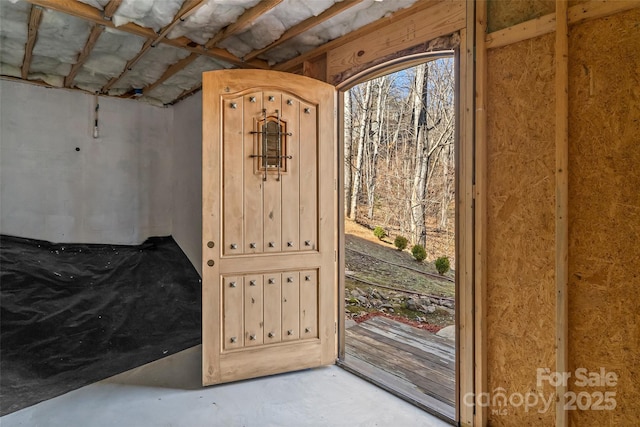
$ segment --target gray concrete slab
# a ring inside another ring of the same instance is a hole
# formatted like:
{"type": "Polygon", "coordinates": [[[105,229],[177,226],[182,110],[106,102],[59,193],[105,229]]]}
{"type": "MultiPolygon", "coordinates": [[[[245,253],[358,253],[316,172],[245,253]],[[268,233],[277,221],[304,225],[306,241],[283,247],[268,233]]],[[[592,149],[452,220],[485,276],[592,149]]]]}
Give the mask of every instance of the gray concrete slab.
{"type": "Polygon", "coordinates": [[[445,427],[447,424],[398,398],[335,366],[326,367],[203,388],[200,384],[201,350],[198,346],[157,361],[0,418],[0,426],[5,427],[29,426],[34,427],[76,427],[123,427],[170,426],[174,427],[225,426],[342,426],[445,427]]]}

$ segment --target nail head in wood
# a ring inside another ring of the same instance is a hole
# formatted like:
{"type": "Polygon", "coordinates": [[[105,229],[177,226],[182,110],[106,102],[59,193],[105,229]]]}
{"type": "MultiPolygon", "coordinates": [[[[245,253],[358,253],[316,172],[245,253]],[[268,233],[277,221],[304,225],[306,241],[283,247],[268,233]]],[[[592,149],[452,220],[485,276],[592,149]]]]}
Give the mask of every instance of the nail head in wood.
{"type": "Polygon", "coordinates": [[[289,105],[293,105],[293,100],[289,99],[287,101],[288,106],[289,105]]]}
{"type": "Polygon", "coordinates": [[[305,333],[310,333],[310,328],[305,328],[305,333]]]}
{"type": "Polygon", "coordinates": [[[309,281],[311,280],[311,276],[307,275],[305,277],[305,281],[309,281]]]}
{"type": "Polygon", "coordinates": [[[287,333],[287,335],[291,336],[292,334],[293,336],[293,330],[288,330],[287,333]]]}
{"type": "Polygon", "coordinates": [[[272,332],[269,332],[268,335],[269,338],[272,338],[276,335],[272,332]]]}
{"type": "Polygon", "coordinates": [[[256,244],[254,243],[250,243],[250,245],[249,245],[251,249],[255,249],[256,248],[256,244]]]}
{"type": "Polygon", "coordinates": [[[207,263],[207,265],[211,267],[215,265],[213,264],[215,264],[213,260],[208,260],[207,263]]]}
{"type": "Polygon", "coordinates": [[[230,283],[230,287],[232,288],[236,288],[236,286],[237,286],[235,281],[231,282],[230,283]]]}
{"type": "Polygon", "coordinates": [[[271,248],[274,248],[275,247],[275,243],[273,242],[269,242],[268,246],[271,248]]]}
{"type": "Polygon", "coordinates": [[[236,343],[237,341],[237,337],[231,337],[230,340],[231,343],[236,343]]]}
{"type": "Polygon", "coordinates": [[[250,280],[250,286],[256,286],[256,280],[250,280]]]}
{"type": "Polygon", "coordinates": [[[230,105],[230,106],[232,109],[236,109],[237,108],[237,104],[234,102],[233,101],[230,105]]]}
{"type": "Polygon", "coordinates": [[[310,108],[304,108],[304,113],[306,114],[310,114],[310,108]]]}
{"type": "Polygon", "coordinates": [[[207,244],[208,248],[212,248],[214,247],[214,243],[213,241],[209,241],[207,244]]]}
{"type": "Polygon", "coordinates": [[[307,240],[304,242],[305,246],[311,246],[311,241],[307,240]]]}
{"type": "Polygon", "coordinates": [[[256,98],[253,96],[252,95],[249,99],[251,103],[255,103],[256,102],[256,98]]]}
{"type": "Polygon", "coordinates": [[[271,102],[275,101],[275,97],[274,96],[270,96],[269,95],[268,100],[271,102]]]}
{"type": "Polygon", "coordinates": [[[268,281],[269,284],[274,284],[275,282],[276,281],[272,278],[269,278],[268,281]]]}
{"type": "Polygon", "coordinates": [[[256,340],[256,335],[250,335],[250,340],[256,340]]]}
{"type": "Polygon", "coordinates": [[[293,283],[293,277],[288,277],[287,280],[288,283],[293,283]]]}
{"type": "Polygon", "coordinates": [[[293,242],[287,242],[287,246],[289,247],[293,247],[293,242]]]}
{"type": "Polygon", "coordinates": [[[237,249],[237,244],[233,243],[231,245],[230,243],[230,248],[233,249],[237,249]]]}

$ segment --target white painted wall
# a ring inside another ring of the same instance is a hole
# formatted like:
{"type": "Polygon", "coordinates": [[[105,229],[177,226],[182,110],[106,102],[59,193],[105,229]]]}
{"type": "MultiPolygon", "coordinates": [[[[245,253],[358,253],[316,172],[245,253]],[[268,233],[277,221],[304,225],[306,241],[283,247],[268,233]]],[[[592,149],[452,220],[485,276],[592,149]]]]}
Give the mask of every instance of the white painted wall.
{"type": "Polygon", "coordinates": [[[201,218],[202,202],[202,93],[197,94],[177,104],[173,108],[174,113],[173,138],[173,166],[174,170],[173,191],[173,225],[172,232],[173,236],[199,273],[201,274],[202,257],[202,222],[201,218]]]}
{"type": "MultiPolygon", "coordinates": [[[[129,244],[140,243],[150,236],[170,235],[172,231],[173,181],[172,143],[173,109],[154,107],[141,102],[103,97],[99,99],[100,138],[92,138],[93,96],[77,92],[39,87],[0,80],[0,234],[61,242],[129,244]]],[[[192,169],[200,169],[199,163],[192,169]]]]}

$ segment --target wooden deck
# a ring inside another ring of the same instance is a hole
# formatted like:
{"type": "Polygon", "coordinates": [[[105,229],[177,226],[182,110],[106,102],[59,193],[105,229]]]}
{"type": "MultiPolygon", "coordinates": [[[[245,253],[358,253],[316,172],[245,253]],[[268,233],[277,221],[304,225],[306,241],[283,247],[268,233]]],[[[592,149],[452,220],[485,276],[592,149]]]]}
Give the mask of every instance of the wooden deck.
{"type": "Polygon", "coordinates": [[[434,334],[384,317],[378,316],[346,329],[346,340],[345,359],[341,364],[347,369],[423,408],[445,419],[455,420],[455,343],[434,334]]]}

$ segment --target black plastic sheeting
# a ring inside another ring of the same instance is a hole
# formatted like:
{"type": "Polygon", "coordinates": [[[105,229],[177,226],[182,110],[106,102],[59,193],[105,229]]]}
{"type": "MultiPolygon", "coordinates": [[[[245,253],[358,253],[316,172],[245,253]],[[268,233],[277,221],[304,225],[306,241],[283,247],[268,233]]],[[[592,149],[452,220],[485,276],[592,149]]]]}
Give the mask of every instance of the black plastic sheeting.
{"type": "Polygon", "coordinates": [[[6,236],[0,236],[0,415],[4,415],[102,379],[199,344],[201,339],[201,288],[200,277],[172,237],[151,238],[139,246],[60,244],[6,236]]]}

